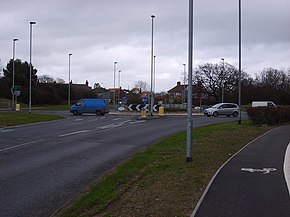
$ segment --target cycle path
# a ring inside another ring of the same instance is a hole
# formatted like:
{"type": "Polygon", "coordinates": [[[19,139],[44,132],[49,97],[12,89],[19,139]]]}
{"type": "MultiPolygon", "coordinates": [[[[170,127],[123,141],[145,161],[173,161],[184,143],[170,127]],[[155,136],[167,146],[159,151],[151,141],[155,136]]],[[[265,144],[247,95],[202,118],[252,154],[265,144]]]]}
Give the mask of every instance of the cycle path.
{"type": "Polygon", "coordinates": [[[290,217],[290,197],[289,193],[290,177],[290,124],[274,129],[253,141],[227,162],[220,169],[210,183],[191,216],[192,217],[284,217],[290,217]]]}

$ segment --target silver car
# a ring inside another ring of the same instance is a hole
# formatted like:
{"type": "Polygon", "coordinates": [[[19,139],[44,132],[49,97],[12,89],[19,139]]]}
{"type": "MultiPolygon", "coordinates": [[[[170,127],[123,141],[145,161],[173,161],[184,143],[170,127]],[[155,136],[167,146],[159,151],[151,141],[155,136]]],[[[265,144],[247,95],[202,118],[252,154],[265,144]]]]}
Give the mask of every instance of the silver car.
{"type": "Polygon", "coordinates": [[[204,110],[204,115],[208,116],[208,117],[212,116],[216,117],[220,115],[226,115],[227,117],[234,116],[232,117],[237,117],[239,113],[239,109],[240,110],[238,105],[233,103],[219,103],[209,108],[204,110]]]}

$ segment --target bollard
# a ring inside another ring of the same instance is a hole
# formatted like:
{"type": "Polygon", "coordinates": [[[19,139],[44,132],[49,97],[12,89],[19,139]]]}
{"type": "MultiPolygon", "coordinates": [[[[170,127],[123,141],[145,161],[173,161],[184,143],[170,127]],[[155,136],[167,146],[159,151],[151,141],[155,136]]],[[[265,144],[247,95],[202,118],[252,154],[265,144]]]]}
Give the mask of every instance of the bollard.
{"type": "Polygon", "coordinates": [[[16,111],[20,111],[20,104],[16,104],[16,111]]]}
{"type": "Polygon", "coordinates": [[[146,111],[147,110],[142,110],[141,113],[141,117],[144,118],[147,116],[146,111]]]}
{"type": "Polygon", "coordinates": [[[160,116],[164,116],[164,107],[159,107],[159,114],[160,116]]]}

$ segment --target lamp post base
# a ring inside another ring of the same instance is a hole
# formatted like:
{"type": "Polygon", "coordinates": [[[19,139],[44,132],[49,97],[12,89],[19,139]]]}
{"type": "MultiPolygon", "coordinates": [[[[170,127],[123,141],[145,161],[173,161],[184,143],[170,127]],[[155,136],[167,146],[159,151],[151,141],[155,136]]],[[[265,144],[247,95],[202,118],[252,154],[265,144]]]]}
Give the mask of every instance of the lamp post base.
{"type": "Polygon", "coordinates": [[[192,162],[192,160],[193,162],[192,157],[186,157],[186,162],[192,162]]]}

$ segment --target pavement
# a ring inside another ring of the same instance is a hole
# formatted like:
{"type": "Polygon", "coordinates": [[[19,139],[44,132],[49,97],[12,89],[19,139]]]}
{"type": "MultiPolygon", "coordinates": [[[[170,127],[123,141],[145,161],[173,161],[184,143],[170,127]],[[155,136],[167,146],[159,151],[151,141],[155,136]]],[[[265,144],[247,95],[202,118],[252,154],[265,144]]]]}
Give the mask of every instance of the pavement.
{"type": "Polygon", "coordinates": [[[258,138],[249,144],[243,149],[223,165],[212,179],[196,207],[191,216],[192,217],[289,217],[290,215],[290,132],[290,125],[274,129],[258,138]]]}

